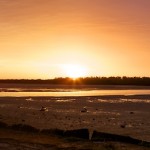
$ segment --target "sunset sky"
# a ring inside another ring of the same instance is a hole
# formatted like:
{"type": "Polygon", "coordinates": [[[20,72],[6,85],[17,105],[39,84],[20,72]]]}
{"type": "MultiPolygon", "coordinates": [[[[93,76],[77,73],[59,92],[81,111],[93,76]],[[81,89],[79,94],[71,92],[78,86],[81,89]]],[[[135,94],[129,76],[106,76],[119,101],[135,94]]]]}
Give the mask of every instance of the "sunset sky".
{"type": "Polygon", "coordinates": [[[38,78],[45,79],[49,78],[71,76],[69,77],[88,76],[150,76],[150,0],[0,0],[0,78],[3,79],[38,78]]]}

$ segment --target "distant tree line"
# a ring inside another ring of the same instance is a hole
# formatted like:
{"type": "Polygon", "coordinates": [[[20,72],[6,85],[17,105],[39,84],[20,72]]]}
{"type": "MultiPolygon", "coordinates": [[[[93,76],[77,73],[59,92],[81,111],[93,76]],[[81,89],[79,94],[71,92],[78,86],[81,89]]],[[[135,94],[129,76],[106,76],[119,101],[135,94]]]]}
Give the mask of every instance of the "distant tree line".
{"type": "Polygon", "coordinates": [[[40,79],[0,79],[0,84],[5,83],[11,84],[9,83],[16,84],[66,84],[70,85],[74,84],[79,85],[79,84],[90,85],[137,85],[150,86],[150,77],[129,77],[123,76],[125,77],[81,77],[74,80],[74,79],[68,77],[62,78],[64,77],[59,77],[57,78],[44,80],[40,79]]]}

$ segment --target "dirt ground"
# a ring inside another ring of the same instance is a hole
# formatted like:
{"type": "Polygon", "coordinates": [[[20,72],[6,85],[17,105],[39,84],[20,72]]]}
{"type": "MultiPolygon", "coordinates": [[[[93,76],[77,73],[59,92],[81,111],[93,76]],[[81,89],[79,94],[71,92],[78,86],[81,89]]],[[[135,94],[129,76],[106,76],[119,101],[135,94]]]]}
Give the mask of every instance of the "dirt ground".
{"type": "Polygon", "coordinates": [[[23,124],[21,123],[27,124],[39,129],[54,129],[56,128],[66,130],[87,128],[91,133],[95,130],[102,132],[124,135],[128,135],[135,138],[142,140],[150,141],[150,120],[147,118],[150,118],[150,96],[100,96],[98,97],[29,97],[0,97],[0,121],[4,122],[10,125],[15,124],[23,124]],[[47,109],[44,111],[40,111],[43,105],[47,109]],[[81,112],[85,109],[86,107],[86,112],[81,112]]]}

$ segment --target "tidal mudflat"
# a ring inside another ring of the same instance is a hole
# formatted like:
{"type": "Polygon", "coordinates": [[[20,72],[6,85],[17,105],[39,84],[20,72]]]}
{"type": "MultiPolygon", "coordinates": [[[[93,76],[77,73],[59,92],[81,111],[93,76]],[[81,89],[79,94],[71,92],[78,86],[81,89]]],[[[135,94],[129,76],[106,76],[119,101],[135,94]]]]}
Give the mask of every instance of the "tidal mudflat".
{"type": "Polygon", "coordinates": [[[69,130],[88,129],[89,131],[89,139],[91,139],[94,130],[95,131],[132,137],[142,141],[146,141],[150,142],[150,119],[150,95],[129,95],[127,96],[119,95],[117,96],[99,96],[67,97],[0,97],[0,121],[5,123],[9,126],[20,124],[29,125],[39,130],[48,129],[59,129],[65,131],[69,130]]]}

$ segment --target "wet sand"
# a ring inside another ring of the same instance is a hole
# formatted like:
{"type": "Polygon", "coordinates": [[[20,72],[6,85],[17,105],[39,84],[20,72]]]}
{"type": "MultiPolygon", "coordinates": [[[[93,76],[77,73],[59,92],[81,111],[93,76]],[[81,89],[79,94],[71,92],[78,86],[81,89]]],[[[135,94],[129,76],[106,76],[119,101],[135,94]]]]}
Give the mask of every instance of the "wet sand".
{"type": "Polygon", "coordinates": [[[124,135],[130,136],[141,140],[150,141],[150,95],[142,95],[140,96],[108,96],[86,97],[0,97],[0,121],[9,124],[7,125],[20,124],[27,124],[39,129],[58,129],[67,130],[87,128],[92,135],[93,130],[96,130],[102,132],[124,135]],[[48,108],[44,111],[40,111],[42,106],[48,108]],[[86,112],[81,112],[85,106],[87,110],[86,112]]]}

